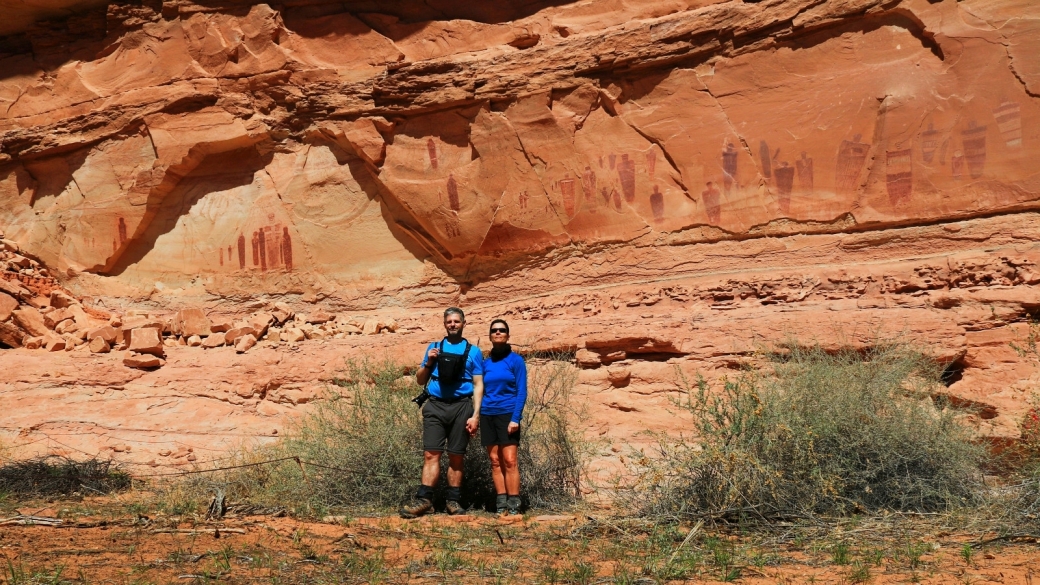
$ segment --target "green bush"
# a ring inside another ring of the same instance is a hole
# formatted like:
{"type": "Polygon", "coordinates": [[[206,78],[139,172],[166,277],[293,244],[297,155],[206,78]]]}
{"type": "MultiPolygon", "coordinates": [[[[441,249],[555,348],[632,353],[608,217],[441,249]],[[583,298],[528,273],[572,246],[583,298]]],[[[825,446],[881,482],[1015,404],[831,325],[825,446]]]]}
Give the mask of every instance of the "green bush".
{"type": "MultiPolygon", "coordinates": [[[[403,369],[393,362],[347,362],[344,375],[310,411],[291,426],[284,439],[274,445],[241,452],[225,466],[297,457],[274,464],[251,466],[219,474],[194,475],[167,492],[171,501],[188,501],[186,494],[195,494],[194,501],[202,503],[201,493],[220,493],[229,501],[273,507],[282,506],[303,515],[321,515],[334,510],[391,510],[414,492],[420,480],[422,461],[422,433],[421,412],[410,400],[421,391],[412,376],[403,376],[403,369]]],[[[522,494],[533,506],[550,507],[568,504],[579,496],[583,452],[568,426],[570,418],[569,395],[577,376],[570,364],[551,361],[529,369],[530,389],[519,459],[522,478],[522,494]]],[[[477,437],[469,441],[464,474],[464,504],[481,506],[494,495],[489,460],[477,437]]],[[[438,489],[443,493],[448,458],[444,456],[438,489]]]]}
{"type": "Polygon", "coordinates": [[[640,513],[682,519],[697,517],[761,520],[787,516],[854,513],[880,510],[937,511],[977,501],[981,481],[980,466],[983,449],[972,441],[971,433],[957,421],[958,414],[931,398],[939,383],[940,369],[928,358],[902,344],[881,344],[868,352],[843,351],[833,354],[792,344],[770,356],[772,368],[745,372],[733,380],[725,380],[720,392],[712,392],[700,377],[692,387],[682,379],[687,394],[682,404],[691,416],[696,437],[658,437],[657,453],[635,458],[635,482],[622,497],[640,513]]]}

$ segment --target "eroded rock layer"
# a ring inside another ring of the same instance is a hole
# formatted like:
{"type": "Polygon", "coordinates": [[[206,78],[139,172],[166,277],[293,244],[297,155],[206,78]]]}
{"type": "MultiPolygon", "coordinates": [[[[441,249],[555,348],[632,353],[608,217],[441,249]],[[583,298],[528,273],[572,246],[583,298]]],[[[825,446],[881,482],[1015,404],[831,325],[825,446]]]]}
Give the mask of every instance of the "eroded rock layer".
{"type": "Polygon", "coordinates": [[[279,301],[346,313],[370,312],[406,323],[411,309],[460,304],[488,318],[501,313],[555,334],[550,346],[581,351],[588,364],[681,362],[711,369],[720,345],[744,355],[757,341],[755,323],[767,323],[767,342],[794,334],[834,343],[869,327],[908,331],[956,368],[950,391],[973,403],[1002,391],[999,408],[1011,409],[996,434],[1011,437],[1034,371],[1008,348],[1037,309],[1040,116],[1040,5],[1030,0],[717,0],[424,2],[191,0],[23,4],[0,0],[0,12],[12,10],[0,36],[0,226],[3,236],[97,310],[202,308],[243,314],[279,301]],[[566,323],[600,323],[605,340],[617,327],[696,330],[701,322],[712,331],[619,350],[566,323]],[[998,381],[978,374],[1010,361],[998,381]]]}

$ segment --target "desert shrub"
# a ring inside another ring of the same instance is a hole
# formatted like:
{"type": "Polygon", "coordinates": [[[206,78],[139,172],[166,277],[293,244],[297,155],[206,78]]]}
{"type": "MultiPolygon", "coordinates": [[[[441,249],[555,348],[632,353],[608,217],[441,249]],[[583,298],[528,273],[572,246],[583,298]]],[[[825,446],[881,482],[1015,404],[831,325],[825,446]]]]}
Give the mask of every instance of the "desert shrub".
{"type": "MultiPolygon", "coordinates": [[[[566,507],[580,498],[580,487],[589,446],[571,424],[582,413],[572,405],[571,394],[577,380],[576,368],[562,355],[550,354],[537,357],[525,356],[528,363],[528,396],[522,426],[522,436],[518,452],[518,464],[521,475],[521,494],[530,506],[553,509],[566,507]]],[[[490,473],[490,464],[486,451],[479,445],[479,436],[472,441],[467,454],[464,490],[478,505],[493,500],[495,494],[490,473]]]]}
{"type": "MultiPolygon", "coordinates": [[[[165,489],[170,501],[183,508],[190,500],[200,509],[204,499],[199,494],[219,494],[230,503],[248,502],[260,506],[285,507],[298,513],[319,515],[331,510],[382,510],[395,507],[414,492],[420,478],[422,462],[422,437],[421,412],[411,400],[421,391],[412,376],[402,376],[403,368],[391,362],[348,361],[343,375],[311,411],[292,424],[284,439],[274,445],[245,450],[222,462],[225,467],[281,459],[275,464],[253,465],[227,472],[194,475],[165,489]]],[[[561,506],[577,497],[582,468],[581,452],[569,427],[569,395],[577,376],[570,364],[552,362],[532,369],[520,459],[523,494],[533,506],[561,506]]],[[[493,494],[488,457],[476,438],[469,442],[464,479],[464,504],[480,505],[493,494]]],[[[448,458],[444,456],[438,489],[443,491],[448,458]]]]}
{"type": "Polygon", "coordinates": [[[54,496],[78,493],[86,495],[105,494],[130,488],[131,477],[110,460],[90,459],[81,461],[59,456],[49,456],[25,460],[17,460],[8,462],[0,466],[0,493],[21,496],[54,496]]]}
{"type": "Polygon", "coordinates": [[[931,360],[902,344],[881,344],[867,352],[843,351],[831,355],[818,348],[791,346],[770,356],[772,367],[747,371],[724,383],[720,392],[712,392],[702,378],[692,385],[682,381],[687,394],[681,403],[690,415],[695,436],[658,437],[656,452],[635,457],[635,481],[625,493],[627,503],[642,513],[680,519],[694,517],[764,519],[795,515],[840,514],[878,510],[937,511],[975,501],[980,483],[981,447],[973,443],[970,431],[958,422],[959,414],[930,398],[938,384],[940,369],[931,360]]]}

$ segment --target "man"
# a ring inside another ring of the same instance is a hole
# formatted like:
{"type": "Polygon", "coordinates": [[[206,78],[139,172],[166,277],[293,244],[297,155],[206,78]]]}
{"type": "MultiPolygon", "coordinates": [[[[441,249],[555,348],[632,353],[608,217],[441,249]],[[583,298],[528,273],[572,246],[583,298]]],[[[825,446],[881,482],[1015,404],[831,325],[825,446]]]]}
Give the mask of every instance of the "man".
{"type": "Polygon", "coordinates": [[[431,511],[434,489],[440,475],[440,460],[442,452],[447,450],[449,461],[446,509],[449,514],[457,514],[463,511],[460,503],[464,458],[469,438],[477,432],[483,389],[483,356],[480,349],[463,338],[466,317],[461,309],[452,307],[444,311],[445,339],[428,345],[416,377],[418,384],[426,386],[429,398],[422,408],[424,461],[420,485],[414,498],[400,507],[400,515],[404,518],[414,518],[431,511]]]}

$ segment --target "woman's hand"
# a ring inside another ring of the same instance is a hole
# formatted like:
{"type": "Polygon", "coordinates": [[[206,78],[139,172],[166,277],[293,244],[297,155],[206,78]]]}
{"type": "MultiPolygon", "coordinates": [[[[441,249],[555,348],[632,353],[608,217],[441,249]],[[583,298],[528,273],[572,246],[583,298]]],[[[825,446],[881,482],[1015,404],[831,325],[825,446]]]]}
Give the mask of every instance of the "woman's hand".
{"type": "Polygon", "coordinates": [[[466,428],[469,433],[471,437],[476,435],[478,428],[479,424],[479,420],[478,416],[473,416],[466,421],[466,428]]]}
{"type": "Polygon", "coordinates": [[[520,427],[519,423],[513,422],[511,421],[508,425],[507,430],[507,434],[513,434],[519,431],[520,427]]]}

